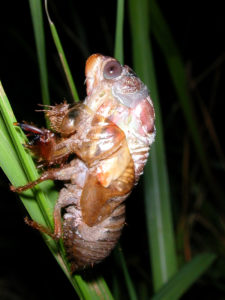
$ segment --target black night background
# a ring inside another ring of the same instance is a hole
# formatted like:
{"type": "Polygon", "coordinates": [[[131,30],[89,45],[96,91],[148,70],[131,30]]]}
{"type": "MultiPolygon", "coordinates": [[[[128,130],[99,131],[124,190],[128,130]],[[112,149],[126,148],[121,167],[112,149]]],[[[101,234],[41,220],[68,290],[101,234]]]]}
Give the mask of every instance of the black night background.
{"type": "MultiPolygon", "coordinates": [[[[196,255],[205,251],[214,253],[218,256],[209,268],[188,290],[180,299],[225,299],[225,211],[224,182],[225,163],[224,148],[224,118],[225,44],[225,16],[221,1],[211,3],[192,1],[157,1],[175,41],[185,66],[187,85],[207,159],[207,166],[212,177],[211,183],[204,172],[176,94],[166,62],[154,35],[151,36],[164,132],[165,150],[169,176],[172,212],[176,246],[179,267],[196,255]]],[[[0,175],[1,196],[0,201],[0,300],[47,299],[78,299],[76,293],[49,251],[40,234],[25,224],[23,220],[27,213],[17,195],[10,192],[8,179],[1,170],[0,175]]],[[[18,121],[32,122],[40,126],[45,126],[44,114],[35,111],[42,102],[37,58],[29,5],[29,1],[5,1],[1,4],[0,29],[0,79],[18,121]]],[[[101,53],[113,57],[116,13],[116,1],[57,1],[49,1],[49,11],[56,26],[81,99],[86,96],[84,70],[86,58],[93,53],[101,53]]],[[[138,290],[139,299],[142,299],[141,290],[150,299],[153,293],[150,262],[145,219],[146,215],[143,197],[143,182],[142,179],[127,201],[127,224],[124,229],[120,242],[132,279],[138,290]]],[[[51,103],[59,103],[66,99],[73,102],[44,13],[46,49],[51,103]]],[[[119,299],[128,299],[123,274],[115,264],[113,253],[107,259],[93,269],[94,273],[103,275],[112,291],[114,284],[112,275],[114,271],[122,287],[122,291],[119,299]]],[[[128,12],[128,1],[125,1],[124,46],[124,62],[133,68],[130,26],[128,12]]]]}

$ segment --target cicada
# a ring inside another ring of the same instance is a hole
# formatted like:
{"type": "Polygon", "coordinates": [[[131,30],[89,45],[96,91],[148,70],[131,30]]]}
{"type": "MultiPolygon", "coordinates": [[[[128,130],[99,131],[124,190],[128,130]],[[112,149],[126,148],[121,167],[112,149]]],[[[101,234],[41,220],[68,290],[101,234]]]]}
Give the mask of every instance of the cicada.
{"type": "Polygon", "coordinates": [[[127,65],[123,66],[114,58],[98,54],[94,54],[87,59],[85,71],[87,90],[87,95],[84,102],[72,105],[65,102],[54,106],[50,106],[44,111],[50,122],[51,130],[40,128],[27,124],[18,124],[33,137],[27,146],[39,158],[39,162],[45,169],[39,179],[17,188],[11,187],[14,192],[21,192],[31,188],[43,181],[51,179],[64,181],[64,186],[59,193],[58,199],[54,209],[54,233],[50,234],[48,230],[33,221],[27,221],[31,226],[48,233],[56,239],[62,238],[69,258],[71,262],[71,272],[101,262],[111,252],[118,240],[125,222],[125,206],[124,201],[128,196],[142,173],[149,154],[149,150],[155,136],[155,115],[153,106],[147,87],[127,65]],[[61,222],[61,214],[64,208],[63,222],[61,222]]]}

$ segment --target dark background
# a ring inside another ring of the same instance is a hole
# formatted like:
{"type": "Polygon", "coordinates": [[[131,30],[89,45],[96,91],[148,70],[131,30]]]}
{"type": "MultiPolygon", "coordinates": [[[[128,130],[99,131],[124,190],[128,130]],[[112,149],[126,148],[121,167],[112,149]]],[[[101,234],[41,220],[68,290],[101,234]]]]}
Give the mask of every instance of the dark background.
{"type": "MultiPolygon", "coordinates": [[[[206,107],[222,150],[224,146],[224,112],[223,108],[224,96],[225,23],[224,11],[219,1],[202,5],[192,1],[169,2],[159,1],[160,7],[167,21],[181,54],[187,70],[187,81],[197,116],[200,130],[204,141],[214,179],[222,186],[224,182],[224,157],[213,144],[203,113],[206,107]],[[201,81],[196,80],[203,75],[201,81]]],[[[189,148],[190,174],[188,214],[191,217],[202,197],[215,201],[214,211],[210,214],[203,212],[205,223],[198,222],[191,233],[190,245],[193,254],[203,250],[212,250],[220,256],[214,265],[187,293],[182,299],[197,299],[199,294],[205,299],[225,299],[224,273],[225,267],[223,254],[224,248],[223,201],[215,199],[204,177],[193,146],[188,135],[186,125],[162,55],[153,38],[154,56],[161,104],[172,198],[175,232],[179,230],[180,215],[182,210],[183,183],[182,178],[182,165],[185,147],[189,148]],[[213,219],[221,218],[221,228],[214,228],[213,219]]],[[[9,182],[1,171],[0,178],[1,193],[0,206],[0,299],[47,299],[76,298],[72,287],[54,260],[39,234],[24,224],[23,219],[26,213],[17,196],[9,192],[9,182]]],[[[44,116],[34,111],[41,102],[39,75],[33,32],[28,1],[5,1],[1,7],[0,28],[0,78],[18,120],[32,121],[38,125],[44,125],[44,116]]],[[[70,1],[54,1],[49,7],[51,16],[56,25],[81,98],[85,98],[84,73],[85,61],[90,54],[97,52],[113,56],[115,19],[116,9],[115,1],[70,1]]],[[[124,230],[121,242],[128,265],[134,280],[144,280],[151,273],[148,258],[148,246],[146,241],[144,205],[140,197],[142,186],[141,182],[127,203],[127,225],[124,230]]],[[[72,101],[52,38],[45,17],[46,33],[46,42],[51,102],[58,103],[65,99],[72,101]]],[[[131,48],[128,15],[126,10],[124,35],[125,63],[132,66],[131,48]]],[[[112,256],[95,268],[97,272],[104,272],[110,286],[112,282],[109,270],[115,270],[112,256]]],[[[185,250],[178,245],[178,250],[185,250]]],[[[186,254],[179,253],[183,258],[186,254]]]]}

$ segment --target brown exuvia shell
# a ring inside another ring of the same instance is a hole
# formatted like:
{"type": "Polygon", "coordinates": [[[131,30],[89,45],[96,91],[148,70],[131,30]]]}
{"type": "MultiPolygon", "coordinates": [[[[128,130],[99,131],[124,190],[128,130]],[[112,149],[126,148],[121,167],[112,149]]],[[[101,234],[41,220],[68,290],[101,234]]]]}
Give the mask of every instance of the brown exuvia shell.
{"type": "Polygon", "coordinates": [[[85,71],[87,87],[87,96],[84,103],[70,105],[65,102],[58,105],[49,107],[45,112],[49,119],[52,131],[37,128],[33,126],[18,124],[30,134],[34,133],[35,139],[27,146],[38,155],[40,164],[48,168],[39,179],[24,186],[16,188],[12,187],[13,191],[21,192],[47,179],[61,180],[66,183],[60,192],[54,211],[54,217],[55,229],[53,234],[39,225],[32,221],[27,221],[30,225],[49,234],[55,238],[63,238],[64,243],[71,265],[72,272],[78,269],[90,266],[101,261],[111,252],[118,240],[125,222],[125,208],[124,201],[128,196],[141,175],[148,156],[150,146],[154,140],[155,133],[154,122],[154,109],[147,88],[129,67],[121,65],[116,59],[99,54],[95,54],[88,58],[85,71]],[[66,208],[63,217],[63,224],[61,224],[61,208],[66,208]]]}

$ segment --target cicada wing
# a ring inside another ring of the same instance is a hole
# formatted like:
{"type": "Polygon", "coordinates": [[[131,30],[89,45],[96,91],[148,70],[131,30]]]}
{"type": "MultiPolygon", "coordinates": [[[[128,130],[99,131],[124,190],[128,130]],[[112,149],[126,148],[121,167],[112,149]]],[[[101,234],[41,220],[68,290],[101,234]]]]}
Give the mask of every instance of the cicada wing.
{"type": "Polygon", "coordinates": [[[89,174],[88,179],[87,179],[84,187],[83,190],[80,203],[81,207],[82,215],[84,221],[88,226],[92,226],[101,221],[110,213],[110,209],[106,210],[104,216],[100,214],[100,212],[102,208],[110,197],[110,194],[108,189],[104,187],[98,182],[97,177],[93,174],[89,174]]]}
{"type": "Polygon", "coordinates": [[[129,150],[124,132],[115,124],[108,119],[96,114],[92,121],[91,128],[87,134],[87,138],[90,139],[90,142],[83,142],[81,146],[79,155],[90,167],[90,172],[84,186],[80,202],[83,220],[88,226],[92,226],[102,221],[111,214],[115,207],[119,205],[120,201],[118,200],[114,201],[115,198],[128,195],[134,184],[134,165],[129,150]]]}
{"type": "Polygon", "coordinates": [[[131,156],[130,159],[123,171],[118,177],[116,172],[114,171],[121,166],[119,165],[111,170],[112,176],[107,172],[102,174],[103,178],[99,177],[96,172],[89,174],[85,184],[82,192],[80,204],[82,213],[83,220],[88,226],[92,226],[102,221],[109,216],[112,212],[129,194],[134,184],[134,165],[131,156]],[[108,183],[107,186],[103,186],[105,182],[108,183]],[[111,182],[108,181],[111,177],[111,182]]]}
{"type": "MultiPolygon", "coordinates": [[[[108,119],[96,114],[93,118],[90,128],[84,140],[80,139],[82,142],[77,147],[75,152],[79,157],[89,165],[98,160],[102,160],[107,158],[114,153],[117,149],[121,147],[121,145],[126,138],[124,133],[118,126],[108,119]]],[[[85,130],[83,128],[83,133],[85,130]]],[[[82,126],[79,127],[82,128],[82,126]]]]}

